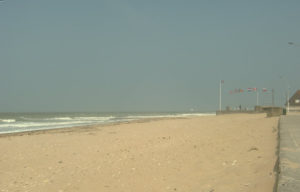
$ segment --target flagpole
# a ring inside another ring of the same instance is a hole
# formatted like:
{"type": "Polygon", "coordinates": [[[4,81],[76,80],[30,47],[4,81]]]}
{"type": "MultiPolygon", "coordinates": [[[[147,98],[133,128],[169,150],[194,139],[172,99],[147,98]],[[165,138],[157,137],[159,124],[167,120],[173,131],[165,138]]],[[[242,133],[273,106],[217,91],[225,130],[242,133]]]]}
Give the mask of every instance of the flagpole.
{"type": "Polygon", "coordinates": [[[222,98],[221,93],[222,86],[221,81],[220,79],[219,93],[219,111],[221,111],[222,107],[222,101],[221,96],[222,98]]]}
{"type": "Polygon", "coordinates": [[[272,106],[274,107],[275,104],[274,99],[274,89],[272,89],[272,106]]]}
{"type": "Polygon", "coordinates": [[[288,85],[287,96],[287,112],[289,112],[289,107],[290,103],[289,102],[289,87],[288,85]]]}
{"type": "Polygon", "coordinates": [[[256,89],[256,97],[257,95],[256,100],[256,104],[258,107],[259,103],[259,93],[256,89]]]}
{"type": "Polygon", "coordinates": [[[223,110],[222,109],[222,104],[221,101],[222,103],[221,99],[222,101],[221,96],[222,84],[222,80],[220,80],[219,91],[219,111],[223,110]]]}

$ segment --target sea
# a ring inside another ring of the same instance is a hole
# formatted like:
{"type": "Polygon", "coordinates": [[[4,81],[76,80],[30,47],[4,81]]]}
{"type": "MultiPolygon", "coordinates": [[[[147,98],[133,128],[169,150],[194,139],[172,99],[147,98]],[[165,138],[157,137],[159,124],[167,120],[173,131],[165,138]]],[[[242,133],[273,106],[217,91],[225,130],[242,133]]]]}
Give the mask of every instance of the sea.
{"type": "Polygon", "coordinates": [[[124,113],[126,112],[118,113],[87,113],[74,112],[70,113],[0,113],[0,134],[32,131],[62,128],[81,126],[87,125],[104,124],[108,124],[122,122],[128,122],[136,120],[162,118],[174,118],[183,117],[204,116],[208,116],[215,115],[215,113],[179,113],[173,112],[165,113],[124,113]]]}

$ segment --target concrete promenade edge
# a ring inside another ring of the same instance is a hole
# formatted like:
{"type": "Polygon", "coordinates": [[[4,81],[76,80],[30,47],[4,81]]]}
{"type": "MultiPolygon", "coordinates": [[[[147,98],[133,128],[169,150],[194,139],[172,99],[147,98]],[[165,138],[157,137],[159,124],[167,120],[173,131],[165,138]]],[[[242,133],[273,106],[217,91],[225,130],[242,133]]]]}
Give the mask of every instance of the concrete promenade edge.
{"type": "Polygon", "coordinates": [[[277,192],[299,192],[300,190],[300,114],[294,114],[290,114],[286,116],[281,116],[279,124],[279,156],[278,175],[277,188],[277,192]]]}

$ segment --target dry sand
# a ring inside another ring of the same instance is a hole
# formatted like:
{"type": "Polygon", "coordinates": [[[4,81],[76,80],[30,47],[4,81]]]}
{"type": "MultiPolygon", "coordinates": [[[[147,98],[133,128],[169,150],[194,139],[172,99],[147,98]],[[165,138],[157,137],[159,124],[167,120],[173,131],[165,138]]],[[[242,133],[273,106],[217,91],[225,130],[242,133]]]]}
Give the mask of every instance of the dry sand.
{"type": "Polygon", "coordinates": [[[96,126],[83,129],[78,128],[68,129],[71,131],[60,130],[0,137],[0,191],[71,192],[81,191],[86,192],[98,191],[127,192],[163,192],[167,191],[200,192],[239,191],[272,192],[276,175],[273,170],[276,161],[277,133],[278,118],[266,118],[266,114],[235,114],[230,115],[177,119],[168,119],[124,124],[109,126],[96,126]]]}

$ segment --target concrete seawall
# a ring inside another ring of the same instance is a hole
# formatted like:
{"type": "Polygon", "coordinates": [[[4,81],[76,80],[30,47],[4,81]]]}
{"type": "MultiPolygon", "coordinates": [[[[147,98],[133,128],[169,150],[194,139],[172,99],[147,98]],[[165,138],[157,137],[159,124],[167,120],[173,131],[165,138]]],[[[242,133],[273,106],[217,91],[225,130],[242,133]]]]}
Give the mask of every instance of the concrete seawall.
{"type": "Polygon", "coordinates": [[[292,114],[294,115],[281,116],[279,126],[279,158],[278,171],[277,192],[296,192],[300,191],[300,114],[292,114]]]}

